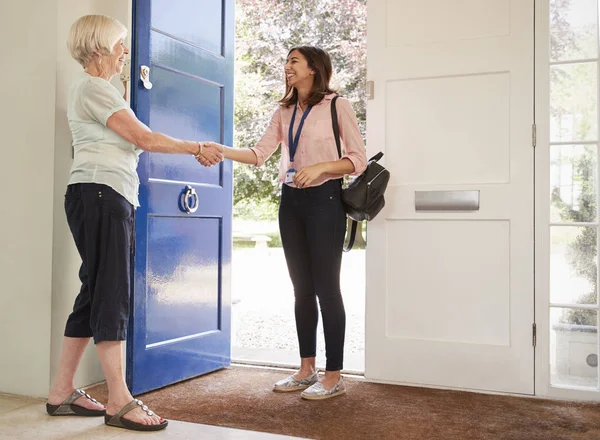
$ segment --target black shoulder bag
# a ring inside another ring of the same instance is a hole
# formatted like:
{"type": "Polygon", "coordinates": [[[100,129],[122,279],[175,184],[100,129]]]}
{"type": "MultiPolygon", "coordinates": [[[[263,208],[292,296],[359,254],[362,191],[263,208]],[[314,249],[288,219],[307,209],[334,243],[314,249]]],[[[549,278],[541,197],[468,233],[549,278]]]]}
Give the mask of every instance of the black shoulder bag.
{"type": "MultiPolygon", "coordinates": [[[[369,160],[365,171],[359,176],[354,179],[342,192],[342,200],[347,216],[353,220],[348,244],[344,252],[349,252],[352,248],[355,240],[358,222],[366,220],[370,222],[381,210],[385,204],[384,193],[387,187],[390,176],[390,172],[377,162],[383,157],[383,153],[379,152],[369,160]]],[[[331,106],[331,111],[332,123],[338,154],[342,159],[336,104],[337,96],[332,99],[331,106]]]]}

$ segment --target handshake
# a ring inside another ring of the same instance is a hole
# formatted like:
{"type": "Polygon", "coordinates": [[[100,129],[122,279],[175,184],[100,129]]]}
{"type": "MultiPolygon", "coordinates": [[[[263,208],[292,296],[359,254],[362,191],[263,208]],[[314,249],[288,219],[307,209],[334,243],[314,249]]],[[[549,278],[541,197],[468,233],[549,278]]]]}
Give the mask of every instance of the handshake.
{"type": "Polygon", "coordinates": [[[224,160],[224,146],[218,143],[208,141],[210,142],[200,142],[200,149],[199,153],[195,156],[196,160],[201,164],[206,167],[210,167],[219,163],[224,160]]]}

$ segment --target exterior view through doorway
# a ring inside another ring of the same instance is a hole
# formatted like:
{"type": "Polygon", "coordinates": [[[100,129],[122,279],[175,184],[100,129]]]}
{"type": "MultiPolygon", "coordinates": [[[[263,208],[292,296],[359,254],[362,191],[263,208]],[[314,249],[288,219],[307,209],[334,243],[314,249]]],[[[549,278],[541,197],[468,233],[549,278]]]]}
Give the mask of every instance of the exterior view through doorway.
{"type": "MultiPolygon", "coordinates": [[[[284,65],[289,48],[298,45],[315,45],[327,51],[332,58],[333,72],[332,86],[353,105],[364,138],[366,122],[366,98],[364,93],[366,77],[366,28],[367,6],[365,0],[334,2],[327,0],[303,0],[291,3],[283,2],[238,0],[236,4],[236,37],[234,147],[253,147],[263,134],[277,105],[285,92],[284,65]]],[[[277,177],[279,155],[279,151],[261,168],[236,164],[234,172],[234,202],[232,272],[232,361],[256,365],[295,366],[300,362],[294,314],[294,294],[280,240],[277,217],[280,187],[277,177]]],[[[346,313],[346,327],[344,371],[360,373],[364,370],[365,298],[365,228],[362,229],[353,250],[342,257],[341,287],[346,313]]],[[[325,347],[321,321],[318,330],[317,353],[317,368],[325,368],[325,347]]]]}

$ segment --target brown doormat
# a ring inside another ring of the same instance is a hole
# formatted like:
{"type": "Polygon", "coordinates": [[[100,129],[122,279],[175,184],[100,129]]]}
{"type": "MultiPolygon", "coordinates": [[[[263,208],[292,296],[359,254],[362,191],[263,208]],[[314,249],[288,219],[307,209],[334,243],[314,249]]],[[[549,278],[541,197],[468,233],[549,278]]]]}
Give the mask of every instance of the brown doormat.
{"type": "MultiPolygon", "coordinates": [[[[315,439],[348,440],[352,439],[437,440],[557,440],[600,439],[600,403],[578,403],[493,395],[378,384],[346,378],[347,395],[324,401],[306,401],[300,398],[300,393],[275,393],[271,391],[273,383],[286,376],[286,372],[253,368],[232,367],[139,396],[149,406],[162,417],[175,420],[315,439]]],[[[93,388],[93,396],[106,404],[107,386],[102,384],[93,388]]]]}

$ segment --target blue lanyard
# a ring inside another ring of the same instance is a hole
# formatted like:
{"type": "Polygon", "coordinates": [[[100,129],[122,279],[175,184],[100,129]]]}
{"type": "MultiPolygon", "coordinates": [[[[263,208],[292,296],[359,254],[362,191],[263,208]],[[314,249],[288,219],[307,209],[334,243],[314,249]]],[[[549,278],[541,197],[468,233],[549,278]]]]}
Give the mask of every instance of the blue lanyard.
{"type": "Polygon", "coordinates": [[[301,119],[295,138],[293,136],[293,130],[296,114],[297,108],[297,104],[294,109],[289,129],[289,144],[288,144],[290,155],[290,162],[293,162],[298,145],[301,132],[306,118],[312,109],[312,105],[307,108],[301,119]]]}

